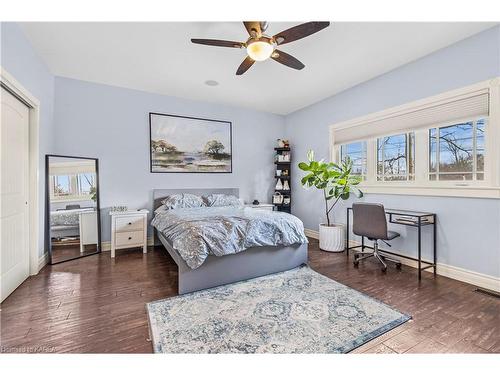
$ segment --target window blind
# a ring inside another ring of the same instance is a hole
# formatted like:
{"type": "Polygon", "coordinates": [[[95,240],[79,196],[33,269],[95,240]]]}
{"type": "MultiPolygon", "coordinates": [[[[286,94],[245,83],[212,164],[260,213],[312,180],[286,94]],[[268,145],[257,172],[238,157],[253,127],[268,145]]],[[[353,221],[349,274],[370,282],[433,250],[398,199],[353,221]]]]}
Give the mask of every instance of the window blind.
{"type": "Polygon", "coordinates": [[[479,116],[488,116],[489,112],[489,94],[487,89],[456,98],[450,99],[422,107],[418,107],[397,112],[369,121],[364,122],[348,127],[333,130],[333,140],[335,144],[342,144],[365,139],[375,138],[387,134],[393,134],[419,128],[461,119],[479,116]]]}
{"type": "Polygon", "coordinates": [[[49,173],[51,176],[58,175],[74,175],[84,173],[96,173],[95,161],[94,160],[86,162],[65,162],[61,163],[53,164],[49,166],[49,173]]]}

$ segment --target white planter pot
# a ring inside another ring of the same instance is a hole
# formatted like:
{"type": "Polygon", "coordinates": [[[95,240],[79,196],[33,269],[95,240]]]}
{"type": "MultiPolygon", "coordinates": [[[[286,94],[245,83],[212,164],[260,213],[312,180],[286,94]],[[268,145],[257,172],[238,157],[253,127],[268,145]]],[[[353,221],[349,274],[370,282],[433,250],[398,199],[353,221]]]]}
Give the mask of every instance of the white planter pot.
{"type": "Polygon", "coordinates": [[[319,246],[321,250],[332,252],[343,252],[345,245],[344,232],[344,225],[340,224],[332,224],[330,227],[325,224],[320,224],[319,229],[319,246]]]}

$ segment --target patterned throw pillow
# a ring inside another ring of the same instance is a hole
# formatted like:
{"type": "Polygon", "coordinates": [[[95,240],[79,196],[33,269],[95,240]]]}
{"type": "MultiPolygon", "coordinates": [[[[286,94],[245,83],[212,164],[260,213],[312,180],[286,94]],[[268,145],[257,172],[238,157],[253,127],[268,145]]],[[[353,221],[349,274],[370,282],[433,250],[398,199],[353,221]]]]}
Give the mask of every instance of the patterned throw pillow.
{"type": "Polygon", "coordinates": [[[181,194],[176,194],[168,196],[160,202],[168,209],[191,208],[207,206],[202,198],[202,197],[192,194],[186,193],[181,194]]]}
{"type": "Polygon", "coordinates": [[[212,207],[235,206],[239,206],[243,205],[239,198],[233,195],[221,194],[211,194],[207,196],[203,196],[207,206],[212,207]]]}

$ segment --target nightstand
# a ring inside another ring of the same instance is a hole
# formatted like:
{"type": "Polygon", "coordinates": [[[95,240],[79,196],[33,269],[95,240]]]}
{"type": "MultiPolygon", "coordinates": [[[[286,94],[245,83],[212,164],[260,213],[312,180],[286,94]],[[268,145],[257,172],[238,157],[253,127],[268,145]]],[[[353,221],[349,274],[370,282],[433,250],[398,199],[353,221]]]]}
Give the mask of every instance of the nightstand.
{"type": "Polygon", "coordinates": [[[261,203],[257,205],[251,204],[246,204],[245,207],[257,209],[260,209],[273,211],[274,207],[274,205],[273,204],[265,203],[261,203]]]}
{"type": "Polygon", "coordinates": [[[111,258],[115,258],[115,250],[128,248],[143,247],[143,253],[147,253],[147,216],[149,212],[148,210],[132,210],[130,211],[114,211],[110,212],[111,220],[111,258]]]}

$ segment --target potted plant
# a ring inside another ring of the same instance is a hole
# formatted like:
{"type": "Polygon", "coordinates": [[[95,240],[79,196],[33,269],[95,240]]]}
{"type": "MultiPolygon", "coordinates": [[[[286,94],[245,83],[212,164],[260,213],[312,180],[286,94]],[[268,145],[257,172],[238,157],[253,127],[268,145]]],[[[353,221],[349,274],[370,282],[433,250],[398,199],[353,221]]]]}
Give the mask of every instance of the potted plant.
{"type": "Polygon", "coordinates": [[[359,199],[364,194],[356,187],[361,181],[360,176],[352,175],[352,162],[348,157],[339,164],[328,162],[314,160],[314,154],[311,149],[308,153],[308,163],[304,162],[299,163],[298,167],[308,173],[302,178],[301,182],[304,187],[314,187],[323,191],[325,206],[326,223],[319,224],[319,248],[326,251],[337,252],[343,251],[345,246],[344,239],[344,224],[331,223],[330,214],[340,199],[345,200],[349,198],[351,193],[355,194],[359,199]]]}
{"type": "Polygon", "coordinates": [[[91,186],[90,189],[89,194],[92,201],[96,202],[97,200],[97,190],[95,186],[91,186]]]}

